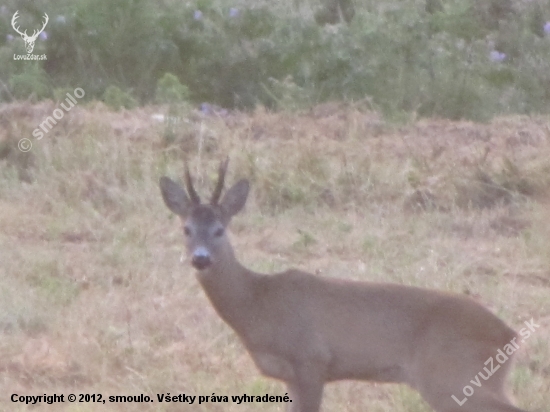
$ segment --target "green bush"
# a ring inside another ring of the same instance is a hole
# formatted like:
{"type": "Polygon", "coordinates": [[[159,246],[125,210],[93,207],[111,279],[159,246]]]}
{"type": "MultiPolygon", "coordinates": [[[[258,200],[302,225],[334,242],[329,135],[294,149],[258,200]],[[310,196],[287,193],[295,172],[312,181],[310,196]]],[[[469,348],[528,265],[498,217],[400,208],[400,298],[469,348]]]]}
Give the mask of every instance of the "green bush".
{"type": "Polygon", "coordinates": [[[174,104],[185,102],[189,99],[190,95],[188,87],[180,83],[179,79],[174,75],[170,73],[166,73],[163,77],[159,79],[157,83],[156,94],[155,93],[157,103],[174,104]]]}
{"type": "Polygon", "coordinates": [[[103,98],[104,103],[113,109],[118,111],[122,108],[130,109],[136,107],[137,103],[136,101],[129,92],[121,90],[118,86],[109,86],[105,91],[103,98]]]}
{"type": "MultiPolygon", "coordinates": [[[[49,59],[38,63],[48,77],[38,72],[26,73],[27,62],[13,62],[14,42],[0,38],[0,64],[7,69],[0,73],[0,79],[17,99],[32,91],[39,98],[49,97],[51,89],[82,87],[90,98],[102,98],[110,84],[132,92],[132,98],[115,93],[108,99],[121,100],[115,106],[131,107],[134,99],[140,103],[185,101],[214,103],[224,107],[251,108],[257,105],[295,110],[328,100],[361,100],[366,98],[387,114],[414,112],[420,115],[484,120],[498,113],[547,112],[550,105],[550,33],[545,32],[545,23],[550,20],[550,0],[536,0],[527,3],[516,0],[389,0],[383,3],[370,0],[341,3],[353,5],[354,13],[341,16],[350,22],[326,27],[335,17],[318,19],[322,11],[332,12],[338,1],[257,3],[241,0],[233,6],[219,0],[195,0],[185,3],[163,1],[154,3],[143,0],[121,0],[114,3],[108,0],[45,0],[50,17],[47,40],[39,44],[49,59]],[[22,69],[29,80],[17,77],[22,69]]],[[[28,6],[19,12],[39,24],[41,12],[28,6]]],[[[11,10],[0,17],[0,26],[9,31],[11,10]]],[[[9,7],[16,9],[16,1],[9,0],[9,7]]]]}
{"type": "Polygon", "coordinates": [[[12,93],[15,98],[24,100],[33,97],[40,100],[51,96],[51,89],[46,72],[37,64],[32,63],[23,66],[23,71],[19,74],[13,74],[9,80],[9,85],[12,93]]]}

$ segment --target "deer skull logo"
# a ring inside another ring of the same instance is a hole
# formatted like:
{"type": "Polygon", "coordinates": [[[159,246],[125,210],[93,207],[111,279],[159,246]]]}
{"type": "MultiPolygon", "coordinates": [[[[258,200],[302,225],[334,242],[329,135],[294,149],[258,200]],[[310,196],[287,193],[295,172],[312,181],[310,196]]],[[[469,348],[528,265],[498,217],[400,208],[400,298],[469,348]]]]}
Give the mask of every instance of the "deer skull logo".
{"type": "Polygon", "coordinates": [[[45,19],[42,28],[39,30],[35,30],[31,36],[27,35],[27,31],[21,32],[18,25],[17,25],[16,21],[19,16],[17,11],[16,11],[11,21],[13,29],[19,34],[20,34],[23,39],[25,43],[25,47],[28,54],[32,53],[35,45],[35,42],[38,37],[43,31],[49,20],[48,14],[44,13],[44,17],[45,19]]]}

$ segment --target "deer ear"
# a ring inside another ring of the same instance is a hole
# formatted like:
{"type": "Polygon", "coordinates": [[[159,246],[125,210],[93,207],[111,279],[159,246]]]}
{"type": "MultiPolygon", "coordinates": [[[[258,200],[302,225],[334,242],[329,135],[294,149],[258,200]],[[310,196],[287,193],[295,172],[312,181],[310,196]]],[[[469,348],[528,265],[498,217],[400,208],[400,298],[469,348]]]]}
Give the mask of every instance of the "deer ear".
{"type": "Polygon", "coordinates": [[[224,195],[220,205],[228,221],[232,217],[239,212],[244,206],[246,202],[248,196],[250,185],[247,179],[242,179],[233,185],[224,195]]]}
{"type": "Polygon", "coordinates": [[[185,216],[188,214],[190,203],[191,203],[186,193],[182,187],[167,177],[161,177],[159,183],[160,188],[163,199],[166,205],[171,211],[180,216],[185,216]]]}

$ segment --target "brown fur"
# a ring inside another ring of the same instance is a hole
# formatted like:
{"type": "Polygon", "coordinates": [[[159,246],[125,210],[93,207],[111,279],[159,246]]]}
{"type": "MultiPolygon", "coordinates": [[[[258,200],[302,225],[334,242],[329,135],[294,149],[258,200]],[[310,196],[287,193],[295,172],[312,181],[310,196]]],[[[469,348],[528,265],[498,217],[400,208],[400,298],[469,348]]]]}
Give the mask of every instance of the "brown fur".
{"type": "MultiPolygon", "coordinates": [[[[420,288],[399,285],[328,279],[296,270],[270,275],[259,274],[246,269],[237,261],[226,234],[217,237],[216,232],[227,226],[231,217],[242,209],[248,194],[248,182],[240,181],[227,191],[220,204],[201,205],[191,201],[182,188],[167,178],[161,178],[160,187],[167,206],[181,217],[187,233],[187,250],[194,257],[200,249],[200,257],[209,261],[197,274],[198,280],[221,318],[233,328],[263,374],[286,382],[292,399],[288,410],[294,412],[316,412],[320,409],[323,387],[326,382],[349,379],[407,384],[418,391],[436,412],[523,412],[511,404],[504,390],[506,377],[512,363],[511,358],[478,387],[471,383],[479,372],[484,373],[485,362],[516,337],[516,333],[487,309],[468,297],[420,288]],[[461,407],[451,396],[464,400],[463,388],[467,385],[473,386],[474,393],[461,407]]],[[[226,169],[222,167],[219,174],[222,180],[226,169]]]]}

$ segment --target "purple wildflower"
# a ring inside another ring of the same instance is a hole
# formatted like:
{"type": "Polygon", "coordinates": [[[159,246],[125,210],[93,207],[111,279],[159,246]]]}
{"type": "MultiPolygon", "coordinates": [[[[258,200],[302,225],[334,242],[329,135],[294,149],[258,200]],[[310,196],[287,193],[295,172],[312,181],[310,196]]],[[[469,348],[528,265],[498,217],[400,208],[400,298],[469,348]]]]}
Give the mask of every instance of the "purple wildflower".
{"type": "Polygon", "coordinates": [[[205,102],[200,105],[200,112],[206,115],[211,115],[213,111],[212,108],[212,106],[208,103],[205,102]]]}
{"type": "Polygon", "coordinates": [[[202,20],[203,15],[202,11],[198,10],[196,10],[195,9],[193,17],[195,21],[196,19],[197,21],[202,20]]]}
{"type": "Polygon", "coordinates": [[[496,50],[492,50],[489,56],[491,61],[499,63],[504,61],[507,57],[508,56],[504,53],[500,52],[496,50]]]}
{"type": "Polygon", "coordinates": [[[48,33],[45,31],[44,31],[39,34],[39,36],[40,40],[45,41],[48,39],[48,33]]]}
{"type": "Polygon", "coordinates": [[[6,37],[6,39],[9,43],[10,42],[14,40],[14,36],[10,34],[9,33],[6,37]]]}
{"type": "Polygon", "coordinates": [[[233,7],[229,9],[229,16],[230,18],[234,18],[238,17],[240,13],[239,9],[233,7]]]}
{"type": "Polygon", "coordinates": [[[546,34],[550,34],[550,21],[547,21],[544,25],[543,29],[546,34]]]}

